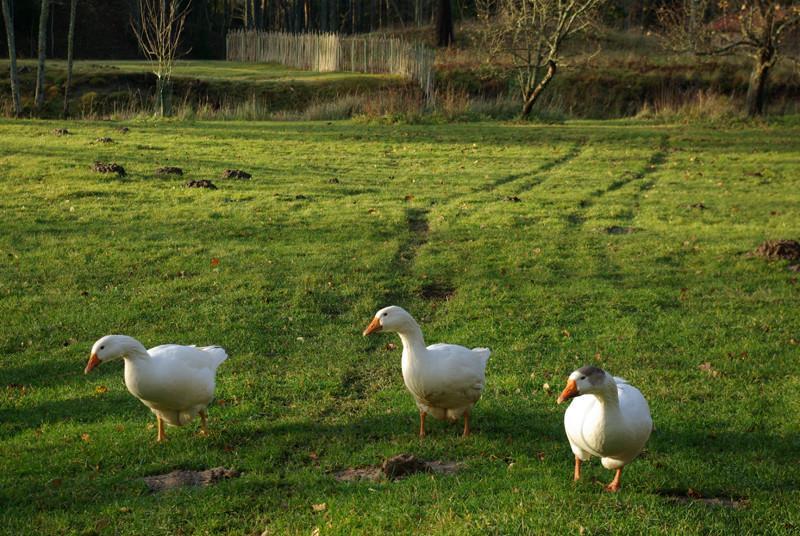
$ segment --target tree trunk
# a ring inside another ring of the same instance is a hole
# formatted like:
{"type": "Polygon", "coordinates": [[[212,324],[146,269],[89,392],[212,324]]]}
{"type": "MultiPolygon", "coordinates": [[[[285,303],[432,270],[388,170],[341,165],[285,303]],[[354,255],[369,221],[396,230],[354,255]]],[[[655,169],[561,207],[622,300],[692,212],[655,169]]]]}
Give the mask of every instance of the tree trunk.
{"type": "Polygon", "coordinates": [[[454,34],[452,13],[451,0],[439,0],[439,6],[437,20],[437,46],[442,47],[450,46],[455,40],[454,34]]]}
{"type": "Polygon", "coordinates": [[[38,65],[35,94],[35,105],[38,111],[42,107],[44,100],[44,93],[46,46],[47,28],[49,0],[41,0],[41,6],[38,33],[38,65]]]}
{"type": "Polygon", "coordinates": [[[774,50],[768,49],[759,50],[756,56],[754,66],[750,77],[746,99],[746,108],[748,117],[753,117],[765,114],[766,104],[766,88],[769,72],[774,62],[775,56],[774,50]]]}
{"type": "Polygon", "coordinates": [[[170,80],[163,78],[158,78],[156,86],[156,115],[163,117],[169,117],[172,112],[172,85],[170,80]]]}
{"type": "Polygon", "coordinates": [[[69,96],[72,78],[73,58],[75,21],[76,17],[77,0],[70,0],[70,13],[68,34],[67,67],[67,79],[65,84],[63,113],[64,117],[68,117],[69,107],[69,96]]]}
{"type": "Polygon", "coordinates": [[[19,84],[16,61],[16,56],[15,39],[13,18],[9,6],[8,0],[2,0],[2,9],[5,25],[9,55],[10,69],[10,79],[12,95],[12,103],[15,116],[19,116],[21,112],[19,84]]]}
{"type": "Polygon", "coordinates": [[[529,117],[531,111],[536,101],[545,87],[550,82],[556,71],[556,65],[553,60],[549,60],[547,64],[547,71],[542,79],[528,94],[525,99],[521,115],[524,118],[529,117]]]}

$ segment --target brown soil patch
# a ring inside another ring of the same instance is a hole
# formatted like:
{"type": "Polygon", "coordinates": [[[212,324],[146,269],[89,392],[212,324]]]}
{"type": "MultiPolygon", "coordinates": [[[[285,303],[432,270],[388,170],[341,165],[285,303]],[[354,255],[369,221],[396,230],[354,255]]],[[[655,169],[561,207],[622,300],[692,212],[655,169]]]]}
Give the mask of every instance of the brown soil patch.
{"type": "Polygon", "coordinates": [[[510,202],[518,203],[522,201],[518,196],[509,196],[505,197],[506,202],[507,201],[510,202]]]}
{"type": "Polygon", "coordinates": [[[113,143],[113,139],[109,137],[100,137],[95,140],[95,144],[96,143],[106,144],[113,143]]]}
{"type": "Polygon", "coordinates": [[[800,243],[794,240],[768,240],[761,244],[751,254],[773,260],[783,259],[788,260],[800,260],[800,243]]]}
{"type": "Polygon", "coordinates": [[[156,169],[155,173],[158,175],[172,175],[183,176],[183,171],[180,167],[166,166],[156,169]]]}
{"type": "Polygon", "coordinates": [[[200,180],[191,180],[187,182],[186,186],[192,188],[203,188],[215,190],[218,188],[211,181],[206,179],[200,180]]]}
{"type": "Polygon", "coordinates": [[[221,178],[226,179],[240,179],[247,180],[251,179],[252,175],[242,170],[236,169],[226,169],[222,174],[221,178]]]}
{"type": "Polygon", "coordinates": [[[690,205],[689,204],[689,208],[701,210],[705,210],[707,207],[702,203],[695,203],[690,205]]]}
{"type": "Polygon", "coordinates": [[[716,506],[737,509],[746,508],[750,506],[750,502],[747,498],[720,497],[716,496],[708,497],[704,496],[699,492],[691,488],[685,491],[677,490],[662,490],[657,493],[675,502],[684,503],[702,503],[711,506],[716,506]]]}
{"type": "Polygon", "coordinates": [[[339,179],[334,177],[335,178],[330,178],[327,182],[331,184],[339,184],[340,182],[340,180],[339,179]]]}
{"type": "Polygon", "coordinates": [[[430,282],[423,285],[420,289],[419,293],[421,297],[427,300],[449,300],[455,293],[455,288],[451,285],[447,283],[430,282]]]}
{"type": "Polygon", "coordinates": [[[635,232],[639,229],[633,227],[611,226],[605,229],[605,232],[609,234],[619,235],[620,234],[630,234],[635,232]]]}
{"type": "Polygon", "coordinates": [[[127,134],[130,130],[128,127],[124,126],[120,126],[115,128],[116,131],[121,133],[123,134],[127,134]]]}
{"type": "Polygon", "coordinates": [[[454,462],[433,461],[429,462],[417,458],[411,454],[400,454],[384,460],[379,466],[371,466],[360,468],[349,468],[339,472],[334,475],[337,480],[346,482],[363,480],[378,481],[385,479],[392,480],[398,480],[416,473],[452,474],[460,470],[461,464],[454,462]]]}
{"type": "Polygon", "coordinates": [[[71,134],[68,129],[64,128],[55,128],[57,129],[53,129],[52,133],[57,136],[62,136],[69,135],[71,134]]]}
{"type": "Polygon", "coordinates": [[[127,175],[126,174],[125,170],[121,165],[114,163],[108,163],[97,161],[95,161],[91,168],[93,172],[102,173],[115,173],[119,176],[123,177],[127,175]]]}
{"type": "Polygon", "coordinates": [[[178,470],[166,474],[146,477],[143,479],[151,492],[158,492],[185,486],[208,486],[222,480],[239,477],[241,475],[238,471],[221,467],[200,471],[178,470]]]}

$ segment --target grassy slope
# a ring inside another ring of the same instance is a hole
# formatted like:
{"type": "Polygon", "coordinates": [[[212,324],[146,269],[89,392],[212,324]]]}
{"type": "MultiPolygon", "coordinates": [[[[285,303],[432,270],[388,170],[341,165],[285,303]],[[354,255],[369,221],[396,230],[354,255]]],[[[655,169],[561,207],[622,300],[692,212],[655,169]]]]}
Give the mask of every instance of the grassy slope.
{"type": "MultiPolygon", "coordinates": [[[[178,78],[195,78],[211,80],[241,81],[254,82],[279,81],[327,82],[347,79],[366,80],[392,78],[391,76],[359,73],[323,73],[301,70],[274,64],[261,64],[207,60],[181,60],[176,62],[173,75],[178,78]]],[[[102,75],[115,72],[128,73],[152,73],[152,66],[147,61],[117,60],[112,61],[96,60],[79,60],[74,63],[74,74],[79,75],[102,75]]],[[[48,60],[47,66],[58,71],[66,71],[66,60],[48,60]]],[[[36,64],[34,60],[20,61],[20,65],[27,66],[35,69],[36,64]]]]}
{"type": "Polygon", "coordinates": [[[732,130],[585,122],[554,126],[483,124],[397,127],[342,123],[140,123],[123,136],[108,123],[68,123],[73,136],[56,138],[49,131],[62,123],[2,121],[0,127],[2,199],[0,334],[0,524],[11,533],[194,533],[305,533],[393,532],[431,534],[546,532],[591,534],[779,532],[800,527],[798,462],[800,385],[796,371],[800,328],[797,278],[783,267],[741,255],[766,238],[800,237],[797,123],[732,130]],[[211,438],[196,437],[194,428],[168,430],[170,442],[156,446],[151,414],[125,391],[120,363],[106,364],[86,378],[81,372],[95,338],[114,331],[135,335],[147,345],[172,342],[225,345],[232,358],[219,370],[218,401],[211,409],[211,438]],[[456,428],[432,421],[426,441],[415,438],[417,415],[400,377],[399,351],[384,348],[394,336],[360,337],[360,331],[377,308],[391,301],[404,305],[419,318],[429,339],[492,347],[487,389],[474,414],[475,436],[462,441],[456,428]],[[657,427],[644,456],[625,471],[623,492],[614,496],[600,492],[612,475],[594,462],[578,485],[571,483],[572,460],[554,398],[569,371],[591,361],[637,384],[649,399],[657,427]],[[330,476],[340,468],[370,464],[400,452],[464,462],[463,472],[451,477],[415,476],[393,484],[341,484],[330,476]],[[243,470],[243,477],[210,488],[149,495],[139,477],[177,469],[221,466],[243,470]],[[184,189],[182,179],[155,179],[153,169],[166,164],[185,167],[189,178],[214,178],[227,166],[252,171],[253,181],[217,181],[218,191],[184,189]],[[740,509],[674,501],[664,494],[685,494],[689,488],[708,496],[747,498],[750,506],[740,509]],[[125,180],[93,175],[87,168],[97,158],[119,161],[130,171],[125,180]],[[453,286],[456,294],[447,302],[424,300],[419,289],[428,282],[453,286]],[[607,235],[610,225],[637,227],[633,234],[607,235]],[[110,147],[89,143],[103,134],[117,139],[110,147]],[[697,368],[709,361],[718,376],[697,368]],[[310,505],[325,502],[327,510],[314,513],[310,505]]]}
{"type": "MultiPolygon", "coordinates": [[[[173,79],[174,95],[173,100],[177,106],[187,101],[196,108],[203,105],[228,106],[254,101],[271,110],[305,110],[311,103],[334,100],[344,95],[365,94],[379,95],[382,91],[407,88],[410,83],[396,75],[352,73],[348,72],[320,73],[289,68],[274,64],[256,64],[235,62],[190,60],[176,62],[173,79]]],[[[141,100],[151,98],[155,87],[155,78],[148,63],[143,61],[100,61],[87,60],[75,62],[70,109],[75,116],[113,114],[122,111],[139,111],[143,105],[141,100]]],[[[46,91],[45,117],[58,117],[62,114],[63,88],[66,78],[66,61],[49,59],[46,72],[48,81],[46,91]]],[[[25,69],[21,75],[23,107],[29,112],[33,109],[33,100],[36,66],[33,60],[19,62],[25,69]]],[[[10,101],[10,86],[0,86],[0,103],[10,101]]],[[[0,61],[0,72],[7,68],[8,61],[0,61]]]]}

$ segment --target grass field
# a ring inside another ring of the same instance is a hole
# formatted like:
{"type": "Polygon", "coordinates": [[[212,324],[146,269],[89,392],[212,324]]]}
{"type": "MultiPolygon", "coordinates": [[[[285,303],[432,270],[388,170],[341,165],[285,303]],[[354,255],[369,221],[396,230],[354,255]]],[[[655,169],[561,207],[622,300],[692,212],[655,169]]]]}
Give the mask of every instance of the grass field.
{"type": "Polygon", "coordinates": [[[732,129],[611,122],[572,122],[556,126],[485,123],[433,126],[396,126],[353,123],[140,122],[121,135],[110,122],[0,121],[0,174],[2,215],[0,293],[0,530],[10,534],[304,534],[397,533],[436,534],[743,534],[800,532],[800,374],[800,283],[784,263],[745,256],[766,238],[800,238],[800,123],[787,121],[732,129]],[[197,426],[168,430],[169,442],[156,445],[153,415],[124,389],[121,362],[105,364],[86,377],[82,372],[93,341],[108,333],[128,333],[150,346],[168,342],[223,345],[232,357],[219,369],[217,402],[210,409],[211,437],[197,437],[197,426]],[[573,461],[555,399],[570,371],[591,362],[633,382],[649,400],[657,429],[644,455],[625,470],[620,494],[601,491],[613,475],[594,461],[576,486],[571,480],[573,461]],[[360,333],[377,309],[392,302],[404,306],[419,319],[428,341],[492,347],[484,396],[473,413],[474,436],[462,440],[459,427],[432,421],[427,439],[417,440],[417,411],[401,380],[399,340],[389,334],[363,338],[360,333]],[[455,476],[417,475],[391,483],[341,483],[332,477],[340,469],[369,465],[405,451],[425,459],[463,462],[455,476]],[[149,494],[142,476],[218,466],[241,470],[243,476],[208,487],[149,494]],[[95,159],[119,162],[129,171],[125,179],[91,173],[95,159]],[[153,170],[160,165],[182,166],[188,175],[181,179],[156,178],[153,170]],[[216,180],[225,167],[251,171],[251,181],[216,180]],[[217,191],[183,188],[187,179],[214,179],[217,191]],[[64,126],[73,134],[56,138],[50,130],[64,126]],[[101,135],[114,137],[113,144],[93,144],[101,135]]]}
{"type": "MultiPolygon", "coordinates": [[[[172,74],[177,78],[194,78],[206,80],[216,80],[250,82],[331,82],[344,80],[357,81],[400,78],[392,75],[339,72],[331,72],[325,73],[296,69],[276,64],[262,64],[239,62],[204,60],[177,60],[172,74]]],[[[101,76],[117,73],[152,73],[152,65],[146,61],[126,60],[79,60],[74,63],[74,75],[101,76]]],[[[48,60],[47,67],[59,72],[66,72],[66,60],[48,60]]],[[[18,64],[35,70],[37,64],[35,60],[23,60],[18,64]]],[[[0,64],[7,69],[7,61],[0,64]]]]}

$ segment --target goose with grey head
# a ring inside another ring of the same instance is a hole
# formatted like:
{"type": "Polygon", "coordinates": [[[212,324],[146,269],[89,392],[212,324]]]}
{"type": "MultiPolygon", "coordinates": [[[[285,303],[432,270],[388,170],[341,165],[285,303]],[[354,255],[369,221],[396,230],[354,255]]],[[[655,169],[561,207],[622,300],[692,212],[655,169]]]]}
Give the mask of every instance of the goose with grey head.
{"type": "Polygon", "coordinates": [[[426,346],[420,326],[408,312],[397,306],[389,306],[378,311],[363,333],[364,336],[383,331],[398,333],[403,345],[402,360],[402,373],[405,385],[414,398],[419,410],[420,420],[419,437],[425,437],[425,417],[430,414],[436,418],[456,421],[463,416],[464,420],[463,436],[470,435],[469,417],[473,407],[480,397],[485,383],[485,370],[491,351],[486,348],[470,349],[462,346],[441,343],[426,346]]]}
{"type": "Polygon", "coordinates": [[[124,358],[124,378],[127,389],[157,416],[157,442],[165,440],[164,425],[183,426],[199,415],[201,420],[201,433],[207,436],[207,408],[214,396],[216,369],[228,356],[224,349],[218,346],[199,347],[170,344],[157,346],[148,350],[136,339],[123,335],[107,335],[98,340],[92,347],[90,359],[85,368],[86,375],[102,363],[124,358]]]}
{"type": "Polygon", "coordinates": [[[586,366],[571,372],[566,386],[558,399],[558,403],[573,399],[564,415],[564,426],[572,450],[575,456],[574,479],[579,481],[582,461],[587,461],[593,456],[600,457],[603,467],[616,471],[613,481],[604,489],[614,492],[619,491],[622,468],[636,458],[643,450],[653,429],[653,425],[648,404],[641,392],[622,378],[614,377],[598,367],[586,366]]]}

